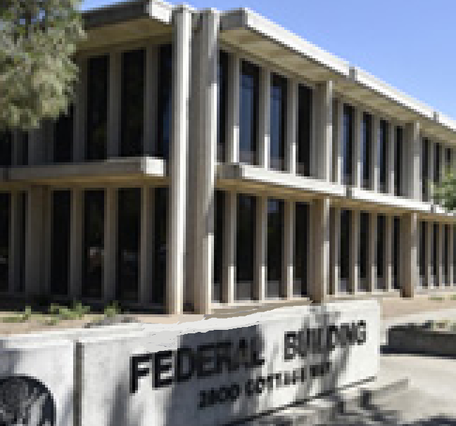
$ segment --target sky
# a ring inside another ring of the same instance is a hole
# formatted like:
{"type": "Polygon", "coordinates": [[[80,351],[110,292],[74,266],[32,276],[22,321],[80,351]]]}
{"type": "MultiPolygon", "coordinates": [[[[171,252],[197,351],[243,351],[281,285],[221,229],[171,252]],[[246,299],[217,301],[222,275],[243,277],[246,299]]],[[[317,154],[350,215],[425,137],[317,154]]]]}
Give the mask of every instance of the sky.
{"type": "MultiPolygon", "coordinates": [[[[357,66],[443,113],[456,119],[456,23],[456,1],[451,0],[257,0],[189,0],[185,2],[196,8],[213,7],[220,10],[227,10],[240,7],[247,7],[261,14],[312,43],[347,61],[352,65],[357,66]]],[[[83,0],[83,10],[114,3],[114,0],[83,0]]],[[[178,4],[183,2],[169,1],[178,4]]]]}

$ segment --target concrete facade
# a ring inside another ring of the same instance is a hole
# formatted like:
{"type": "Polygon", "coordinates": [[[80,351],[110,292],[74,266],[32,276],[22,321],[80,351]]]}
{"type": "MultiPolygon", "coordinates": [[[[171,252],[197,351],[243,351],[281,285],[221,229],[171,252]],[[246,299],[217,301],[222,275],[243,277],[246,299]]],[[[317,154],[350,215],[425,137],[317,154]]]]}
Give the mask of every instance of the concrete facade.
{"type": "Polygon", "coordinates": [[[454,265],[455,218],[432,201],[429,186],[455,163],[456,122],[363,71],[322,50],[247,9],[224,12],[172,6],[156,0],[140,0],[90,11],[84,15],[89,37],[79,47],[77,58],[81,74],[70,116],[26,135],[14,134],[11,154],[2,141],[0,184],[3,206],[0,225],[2,251],[1,292],[19,297],[50,296],[57,299],[83,298],[90,302],[106,302],[117,299],[134,306],[155,307],[171,314],[187,309],[206,314],[216,307],[305,298],[318,302],[347,295],[388,294],[412,297],[416,292],[452,289],[456,281],[454,265]]]}

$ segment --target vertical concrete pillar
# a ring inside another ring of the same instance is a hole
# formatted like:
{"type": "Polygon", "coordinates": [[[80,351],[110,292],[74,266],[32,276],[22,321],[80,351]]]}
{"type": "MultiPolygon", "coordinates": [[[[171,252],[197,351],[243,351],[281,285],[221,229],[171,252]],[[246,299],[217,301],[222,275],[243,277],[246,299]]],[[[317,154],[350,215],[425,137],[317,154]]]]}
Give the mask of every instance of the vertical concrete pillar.
{"type": "Polygon", "coordinates": [[[170,183],[169,190],[169,211],[168,248],[166,278],[166,312],[172,314],[180,314],[183,309],[183,299],[185,243],[186,190],[187,170],[188,136],[188,113],[191,46],[192,17],[190,9],[184,5],[174,9],[173,81],[172,108],[173,108],[169,170],[170,183]]]}
{"type": "Polygon", "coordinates": [[[313,268],[312,273],[313,279],[310,284],[309,289],[309,295],[312,300],[317,303],[321,303],[326,299],[328,292],[330,249],[330,200],[327,198],[313,200],[311,215],[311,227],[313,246],[314,259],[312,264],[313,268]]]}
{"type": "Polygon", "coordinates": [[[318,84],[315,92],[317,100],[316,101],[316,142],[315,146],[316,150],[316,159],[315,176],[323,180],[328,181],[331,179],[332,157],[332,123],[333,119],[332,115],[333,101],[333,82],[330,80],[325,82],[318,84]]]}
{"type": "Polygon", "coordinates": [[[393,260],[392,256],[393,230],[393,222],[394,216],[387,214],[389,215],[385,215],[385,233],[384,237],[385,249],[385,291],[388,292],[393,289],[392,281],[393,277],[393,260]]]}
{"type": "Polygon", "coordinates": [[[387,192],[390,194],[394,194],[395,169],[395,154],[396,138],[395,127],[394,123],[390,120],[389,127],[388,141],[387,154],[387,192]]]}
{"type": "Polygon", "coordinates": [[[229,79],[228,86],[230,89],[228,95],[228,134],[226,158],[228,163],[237,163],[239,160],[239,128],[240,106],[240,62],[239,55],[234,53],[230,55],[229,68],[229,79]]]}
{"type": "Polygon", "coordinates": [[[343,110],[344,104],[343,100],[339,98],[335,103],[336,107],[334,119],[333,148],[333,161],[332,180],[336,183],[342,184],[343,178],[342,180],[343,168],[343,110]]]}
{"type": "Polygon", "coordinates": [[[109,72],[109,87],[108,120],[108,125],[107,158],[120,156],[121,108],[121,61],[122,57],[120,52],[116,51],[110,54],[109,65],[110,63],[109,72]]]}
{"type": "Polygon", "coordinates": [[[377,286],[377,261],[376,263],[377,241],[378,236],[377,233],[377,214],[374,212],[369,212],[369,229],[368,252],[368,269],[367,276],[368,280],[367,287],[368,291],[371,292],[375,291],[377,286]]]}
{"type": "Polygon", "coordinates": [[[370,176],[372,177],[371,185],[371,189],[376,192],[380,191],[379,190],[379,185],[380,173],[378,161],[379,141],[379,136],[380,118],[376,115],[372,115],[372,132],[371,163],[371,172],[370,176]]]}
{"type": "Polygon", "coordinates": [[[340,280],[340,242],[341,234],[340,230],[341,218],[341,211],[340,207],[334,207],[331,211],[330,219],[331,223],[331,233],[330,256],[330,293],[334,295],[338,295],[340,286],[339,282],[340,280]]]}
{"type": "Polygon", "coordinates": [[[357,210],[352,210],[351,228],[350,237],[350,276],[349,291],[353,294],[357,294],[359,287],[359,256],[360,234],[360,211],[356,209],[357,210]]]}
{"type": "Polygon", "coordinates": [[[145,91],[144,126],[144,155],[151,156],[156,152],[156,114],[158,99],[157,87],[158,71],[157,62],[158,64],[158,54],[156,45],[149,44],[146,48],[146,64],[145,87],[145,91]]]}
{"type": "MultiPolygon", "coordinates": [[[[421,146],[420,133],[420,123],[418,122],[407,123],[405,130],[404,149],[405,173],[403,177],[406,195],[413,199],[420,200],[421,195],[420,157],[421,146]]],[[[428,160],[431,167],[429,171],[432,173],[432,167],[433,163],[430,158],[428,160]]],[[[432,152],[432,143],[431,145],[431,154],[432,152]]]]}
{"type": "Polygon", "coordinates": [[[270,168],[270,111],[271,73],[269,69],[265,68],[261,68],[260,77],[259,111],[259,135],[258,154],[259,158],[258,162],[261,167],[270,168]]]}
{"type": "Polygon", "coordinates": [[[139,290],[139,302],[143,305],[150,303],[152,296],[153,247],[154,237],[154,188],[147,186],[142,187],[141,204],[141,225],[140,248],[140,267],[139,290]]]}
{"type": "Polygon", "coordinates": [[[263,196],[257,197],[256,225],[255,240],[255,252],[254,275],[254,282],[253,295],[255,300],[262,301],[266,298],[266,293],[267,267],[266,261],[267,249],[267,197],[263,196]]]}
{"type": "Polygon", "coordinates": [[[44,274],[45,251],[43,250],[44,232],[44,214],[45,208],[44,189],[40,186],[30,186],[28,193],[26,225],[25,269],[25,292],[26,296],[32,296],[38,294],[42,291],[44,274]]]}
{"type": "Polygon", "coordinates": [[[84,209],[83,202],[84,191],[79,188],[74,188],[71,192],[70,236],[70,265],[69,288],[69,294],[71,298],[80,298],[82,289],[83,241],[83,213],[84,209]]]}
{"type": "Polygon", "coordinates": [[[418,222],[416,213],[409,213],[401,216],[401,241],[403,242],[403,246],[401,260],[403,260],[401,267],[401,276],[403,277],[402,286],[402,296],[410,298],[414,297],[416,287],[419,279],[418,272],[418,222]]]}
{"type": "Polygon", "coordinates": [[[297,156],[297,126],[298,98],[298,85],[296,81],[292,79],[289,79],[287,89],[287,112],[285,158],[286,165],[285,168],[290,174],[296,174],[297,156]]]}
{"type": "Polygon", "coordinates": [[[108,302],[116,298],[116,280],[117,258],[117,189],[112,187],[108,187],[105,192],[105,218],[104,241],[104,252],[103,299],[108,302]]]}
{"type": "Polygon", "coordinates": [[[87,105],[87,58],[78,58],[76,62],[77,62],[79,69],[79,78],[76,84],[75,90],[74,111],[73,138],[73,162],[80,162],[84,160],[86,147],[86,127],[87,105]]]}
{"type": "Polygon", "coordinates": [[[224,260],[222,294],[222,301],[225,303],[230,304],[234,302],[234,293],[236,278],[236,246],[237,224],[237,194],[231,191],[226,193],[225,222],[224,226],[225,232],[224,260]]]}
{"type": "Polygon", "coordinates": [[[363,138],[362,128],[363,122],[363,112],[361,107],[356,107],[354,113],[354,122],[353,145],[353,186],[359,188],[362,186],[362,160],[361,156],[362,154],[361,146],[363,138]]]}
{"type": "Polygon", "coordinates": [[[199,148],[197,178],[195,229],[196,249],[194,257],[193,305],[196,312],[207,314],[211,310],[213,282],[214,236],[215,173],[217,134],[217,109],[218,83],[217,79],[219,18],[219,14],[209,9],[202,14],[201,29],[201,44],[199,50],[199,64],[200,68],[199,77],[200,82],[199,107],[200,117],[199,122],[201,126],[199,130],[199,148]]]}
{"type": "Polygon", "coordinates": [[[291,299],[293,295],[294,267],[294,245],[295,223],[295,202],[291,200],[286,200],[284,207],[284,249],[283,247],[284,259],[283,284],[283,288],[281,292],[282,296],[287,299],[291,299]]]}

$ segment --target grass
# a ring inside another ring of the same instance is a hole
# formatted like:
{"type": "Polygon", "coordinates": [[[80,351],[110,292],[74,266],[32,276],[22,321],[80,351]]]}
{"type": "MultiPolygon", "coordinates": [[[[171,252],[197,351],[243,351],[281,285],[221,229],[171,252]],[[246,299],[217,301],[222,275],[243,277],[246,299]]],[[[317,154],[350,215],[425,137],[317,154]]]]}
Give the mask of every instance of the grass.
{"type": "Polygon", "coordinates": [[[2,318],[2,322],[7,323],[24,323],[30,320],[32,316],[32,310],[31,306],[26,306],[23,312],[20,314],[12,316],[9,316],[2,318]]]}
{"type": "Polygon", "coordinates": [[[429,296],[429,300],[436,301],[443,301],[446,299],[442,296],[429,296]]]}
{"type": "Polygon", "coordinates": [[[113,301],[111,304],[107,305],[104,309],[104,316],[108,318],[112,318],[121,313],[121,308],[118,302],[117,301],[113,301]]]}
{"type": "Polygon", "coordinates": [[[456,300],[456,294],[454,294],[450,296],[450,300],[456,300]]]}
{"type": "Polygon", "coordinates": [[[67,306],[55,304],[51,304],[48,311],[50,315],[61,320],[76,320],[83,319],[86,314],[90,313],[90,306],[85,306],[80,302],[73,301],[71,307],[67,307],[67,306]]]}

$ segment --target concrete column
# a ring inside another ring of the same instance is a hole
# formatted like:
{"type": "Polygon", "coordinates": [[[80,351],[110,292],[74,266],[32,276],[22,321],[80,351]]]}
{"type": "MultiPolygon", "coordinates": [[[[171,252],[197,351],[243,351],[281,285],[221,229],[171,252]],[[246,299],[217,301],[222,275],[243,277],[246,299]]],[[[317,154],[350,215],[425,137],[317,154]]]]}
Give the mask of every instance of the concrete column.
{"type": "Polygon", "coordinates": [[[180,314],[183,310],[184,261],[185,253],[185,233],[186,195],[188,137],[188,113],[191,46],[192,18],[190,9],[185,6],[181,6],[174,10],[173,80],[172,106],[173,110],[172,119],[172,129],[169,166],[170,185],[169,190],[169,209],[168,248],[166,279],[166,312],[172,314],[180,314]]]}
{"type": "Polygon", "coordinates": [[[444,287],[445,283],[443,269],[443,265],[444,243],[444,226],[441,222],[438,225],[437,254],[437,272],[438,286],[440,287],[444,287]]]}
{"type": "Polygon", "coordinates": [[[331,233],[330,256],[330,293],[334,295],[338,295],[339,291],[340,271],[340,239],[341,235],[340,231],[341,217],[341,211],[340,207],[335,207],[329,211],[331,211],[330,219],[331,221],[331,233]]]}
{"type": "Polygon", "coordinates": [[[158,99],[157,87],[158,71],[158,54],[156,45],[148,45],[146,49],[146,64],[145,87],[145,97],[144,120],[144,155],[151,156],[156,152],[156,114],[158,99]]]}
{"type": "Polygon", "coordinates": [[[295,224],[295,201],[287,200],[284,204],[284,247],[283,251],[284,255],[283,288],[281,293],[284,298],[289,299],[293,298],[294,269],[294,246],[295,224]]]}
{"type": "Polygon", "coordinates": [[[120,150],[121,112],[121,53],[117,51],[110,53],[109,64],[110,64],[109,71],[109,85],[108,118],[108,125],[107,158],[120,156],[120,150]]]}
{"type": "Polygon", "coordinates": [[[354,123],[353,146],[353,186],[359,188],[362,186],[362,169],[361,146],[363,138],[363,112],[361,108],[357,107],[354,112],[354,123]]]}
{"type": "Polygon", "coordinates": [[[70,265],[69,288],[69,294],[71,298],[77,298],[81,297],[82,285],[83,245],[83,214],[84,210],[83,203],[83,196],[84,192],[79,188],[74,188],[71,192],[70,239],[70,265]]]}
{"type": "Polygon", "coordinates": [[[370,293],[376,290],[377,274],[376,256],[377,246],[377,214],[373,212],[369,212],[369,223],[368,260],[368,279],[367,288],[370,293]]]}
{"type": "Polygon", "coordinates": [[[403,245],[401,260],[403,260],[401,267],[401,277],[403,277],[402,286],[402,296],[412,298],[415,293],[415,289],[419,279],[418,268],[418,222],[416,213],[409,213],[401,216],[401,241],[403,245]]]}
{"type": "Polygon", "coordinates": [[[359,287],[359,256],[360,234],[360,210],[352,210],[351,215],[352,216],[351,221],[350,244],[350,276],[349,291],[353,294],[357,294],[359,287]]]}
{"type": "MultiPolygon", "coordinates": [[[[332,81],[327,81],[317,85],[315,92],[316,98],[316,144],[314,145],[316,149],[316,158],[315,177],[328,181],[331,179],[332,157],[332,122],[333,120],[332,115],[333,89],[334,85],[332,81]]],[[[326,276],[324,283],[326,286],[326,276]]],[[[320,207],[324,209],[321,205],[320,207]]]]}
{"type": "Polygon", "coordinates": [[[265,168],[270,168],[270,109],[271,87],[271,74],[269,70],[265,68],[261,68],[260,75],[259,113],[259,125],[258,154],[259,158],[258,161],[259,165],[265,168]]]}
{"type": "Polygon", "coordinates": [[[236,278],[236,246],[237,224],[237,194],[234,192],[226,192],[225,222],[224,226],[225,232],[224,263],[223,274],[222,297],[222,301],[225,303],[230,304],[234,302],[234,293],[236,278]]]}
{"type": "Polygon", "coordinates": [[[449,234],[448,243],[448,274],[449,276],[448,285],[453,286],[454,284],[454,278],[453,280],[454,273],[454,266],[453,262],[454,252],[454,235],[453,224],[449,224],[448,230],[449,234]]]}
{"type": "Polygon", "coordinates": [[[380,118],[376,115],[372,115],[372,133],[371,166],[371,172],[370,176],[372,177],[371,185],[370,187],[373,191],[378,192],[379,190],[379,183],[380,173],[378,161],[379,140],[379,136],[380,118]]]}
{"type": "MultiPolygon", "coordinates": [[[[403,176],[405,189],[405,194],[410,198],[418,200],[421,198],[421,187],[420,164],[420,153],[421,149],[420,130],[420,126],[419,122],[413,122],[406,125],[404,136],[404,153],[403,155],[405,163],[405,172],[403,176]]],[[[432,167],[430,170],[432,174],[432,167]]],[[[432,162],[429,163],[432,166],[432,162]]]]}
{"type": "Polygon", "coordinates": [[[298,85],[296,81],[289,78],[287,88],[287,112],[286,135],[285,158],[286,165],[285,168],[290,174],[296,174],[297,160],[297,126],[298,98],[298,85]]]}
{"type": "Polygon", "coordinates": [[[311,300],[317,303],[321,303],[326,299],[328,292],[330,249],[330,200],[327,198],[313,200],[311,215],[311,225],[310,229],[312,233],[313,249],[314,258],[312,264],[313,269],[312,274],[313,278],[310,283],[309,290],[309,296],[311,300]]]}
{"type": "Polygon", "coordinates": [[[425,229],[426,235],[426,242],[425,253],[426,275],[426,280],[428,288],[432,288],[434,284],[432,273],[432,266],[431,262],[432,258],[433,234],[433,226],[432,222],[426,221],[425,229]]]}
{"type": "Polygon", "coordinates": [[[38,294],[42,291],[44,274],[45,254],[45,250],[43,250],[44,234],[44,223],[45,201],[44,197],[45,192],[42,186],[31,186],[28,192],[28,204],[26,222],[26,236],[25,259],[25,292],[26,296],[32,296],[38,294]]]}
{"type": "Polygon", "coordinates": [[[228,163],[237,163],[239,160],[239,128],[240,106],[240,60],[237,54],[234,53],[230,55],[229,68],[229,79],[228,86],[230,90],[228,90],[228,134],[226,159],[228,163]]]}
{"type": "Polygon", "coordinates": [[[264,195],[257,198],[256,224],[255,243],[254,283],[253,294],[255,300],[262,301],[266,298],[266,291],[267,269],[266,265],[267,259],[266,260],[267,252],[267,199],[264,195]]]}
{"type": "Polygon", "coordinates": [[[210,312],[212,303],[214,244],[214,205],[216,162],[218,85],[217,75],[218,67],[218,46],[217,42],[219,30],[219,14],[211,10],[202,13],[201,32],[201,44],[199,50],[200,55],[199,60],[200,69],[199,76],[199,86],[200,92],[199,96],[200,128],[198,134],[199,152],[197,160],[197,180],[195,228],[196,249],[194,255],[193,305],[196,312],[206,314],[210,312]]]}
{"type": "Polygon", "coordinates": [[[116,280],[117,258],[117,189],[112,187],[108,187],[105,192],[105,218],[104,241],[104,261],[103,292],[103,298],[105,302],[108,302],[114,300],[116,296],[116,280]]]}
{"type": "Polygon", "coordinates": [[[396,135],[395,130],[396,128],[393,122],[390,121],[389,124],[388,147],[387,148],[387,192],[394,195],[395,168],[395,157],[396,135]]]}
{"type": "Polygon", "coordinates": [[[384,234],[385,242],[385,291],[388,292],[393,289],[392,281],[393,277],[393,261],[392,257],[393,229],[393,221],[394,217],[391,215],[385,215],[385,236],[384,234]]]}
{"type": "Polygon", "coordinates": [[[142,187],[141,202],[141,225],[140,248],[140,267],[139,290],[139,302],[143,305],[150,303],[152,298],[152,281],[153,263],[154,229],[154,188],[147,186],[142,187]]]}
{"type": "Polygon", "coordinates": [[[341,99],[337,99],[336,104],[336,109],[334,112],[334,123],[333,146],[333,163],[332,180],[336,183],[342,184],[343,180],[342,178],[343,170],[343,111],[344,103],[341,99]]]}
{"type": "Polygon", "coordinates": [[[79,78],[76,84],[75,92],[76,94],[74,102],[74,114],[73,137],[73,162],[79,162],[84,161],[86,148],[86,127],[87,105],[87,58],[78,58],[76,61],[79,67],[79,78]]]}

